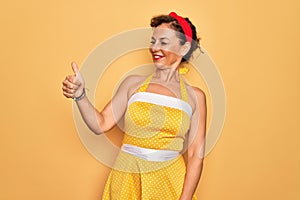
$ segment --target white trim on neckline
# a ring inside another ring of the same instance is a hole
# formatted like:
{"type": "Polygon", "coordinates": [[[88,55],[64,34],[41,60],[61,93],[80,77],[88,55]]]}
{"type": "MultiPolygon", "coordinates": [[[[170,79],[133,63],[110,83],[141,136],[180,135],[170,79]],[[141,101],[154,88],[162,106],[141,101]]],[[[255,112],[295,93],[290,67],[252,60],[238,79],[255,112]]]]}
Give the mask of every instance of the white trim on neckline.
{"type": "Polygon", "coordinates": [[[169,107],[181,110],[187,113],[191,118],[192,114],[192,109],[190,105],[186,102],[181,99],[165,95],[155,93],[147,92],[139,92],[134,94],[133,94],[128,101],[128,107],[131,103],[136,102],[145,102],[163,106],[169,107]]]}

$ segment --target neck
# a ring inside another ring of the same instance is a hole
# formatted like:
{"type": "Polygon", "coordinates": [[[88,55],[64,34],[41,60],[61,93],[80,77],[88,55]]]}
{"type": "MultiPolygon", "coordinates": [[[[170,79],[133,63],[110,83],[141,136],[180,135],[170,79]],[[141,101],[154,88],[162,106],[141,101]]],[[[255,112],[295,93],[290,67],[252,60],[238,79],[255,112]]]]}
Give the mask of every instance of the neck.
{"type": "Polygon", "coordinates": [[[170,68],[171,69],[156,69],[154,77],[158,80],[163,82],[166,83],[174,82],[174,81],[178,82],[179,80],[179,74],[178,70],[170,68]]]}

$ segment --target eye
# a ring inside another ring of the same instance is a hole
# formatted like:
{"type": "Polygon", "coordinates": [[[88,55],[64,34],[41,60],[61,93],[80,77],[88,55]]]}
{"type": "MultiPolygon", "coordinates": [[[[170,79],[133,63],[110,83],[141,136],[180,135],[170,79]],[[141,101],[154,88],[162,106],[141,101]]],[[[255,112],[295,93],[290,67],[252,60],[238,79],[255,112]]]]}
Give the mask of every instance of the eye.
{"type": "Polygon", "coordinates": [[[153,44],[151,45],[155,44],[156,40],[152,38],[150,42],[150,44],[153,44]]]}
{"type": "Polygon", "coordinates": [[[169,43],[163,42],[161,42],[161,45],[167,45],[169,43]]]}

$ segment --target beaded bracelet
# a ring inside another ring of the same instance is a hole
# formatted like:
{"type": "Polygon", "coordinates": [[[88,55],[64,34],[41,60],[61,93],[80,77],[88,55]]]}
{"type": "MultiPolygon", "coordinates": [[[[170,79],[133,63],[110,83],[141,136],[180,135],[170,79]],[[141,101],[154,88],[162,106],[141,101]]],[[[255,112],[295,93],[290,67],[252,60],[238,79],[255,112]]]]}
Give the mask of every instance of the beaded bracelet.
{"type": "Polygon", "coordinates": [[[85,92],[85,88],[83,88],[83,90],[82,94],[78,97],[75,97],[71,98],[75,101],[78,101],[84,98],[84,97],[86,93],[85,92]]]}

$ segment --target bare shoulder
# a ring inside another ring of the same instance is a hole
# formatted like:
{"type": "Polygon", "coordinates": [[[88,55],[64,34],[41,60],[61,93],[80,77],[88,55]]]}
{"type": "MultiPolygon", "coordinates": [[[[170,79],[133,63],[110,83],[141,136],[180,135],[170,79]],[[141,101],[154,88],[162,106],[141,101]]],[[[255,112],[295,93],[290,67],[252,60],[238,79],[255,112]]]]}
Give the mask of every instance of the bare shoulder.
{"type": "Polygon", "coordinates": [[[123,80],[120,86],[120,89],[125,90],[127,90],[127,95],[130,96],[136,91],[147,77],[148,76],[138,75],[129,75],[123,80]]]}
{"type": "Polygon", "coordinates": [[[198,107],[197,106],[201,105],[205,105],[206,103],[206,97],[205,92],[201,89],[197,87],[189,85],[187,85],[188,96],[189,98],[189,102],[192,107],[193,111],[194,110],[198,107]]]}
{"type": "Polygon", "coordinates": [[[204,92],[204,91],[197,87],[192,86],[193,93],[196,95],[197,99],[197,101],[205,101],[206,97],[205,93],[204,92]]]}

